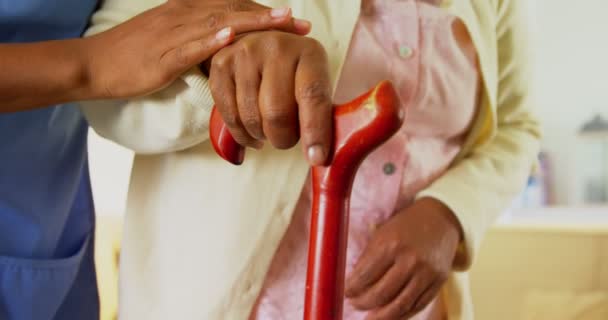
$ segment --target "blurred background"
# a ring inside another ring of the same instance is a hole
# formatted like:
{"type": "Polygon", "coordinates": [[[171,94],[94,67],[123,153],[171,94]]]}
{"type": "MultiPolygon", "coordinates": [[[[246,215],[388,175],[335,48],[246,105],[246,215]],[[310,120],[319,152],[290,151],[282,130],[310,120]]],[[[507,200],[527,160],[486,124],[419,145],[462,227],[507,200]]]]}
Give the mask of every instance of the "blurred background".
{"type": "MultiPolygon", "coordinates": [[[[525,189],[490,232],[473,269],[473,290],[476,308],[476,320],[514,320],[518,319],[561,320],[608,320],[608,80],[608,18],[608,2],[604,0],[527,0],[535,53],[535,84],[537,95],[537,110],[543,122],[544,137],[538,170],[531,175],[525,189]]],[[[100,227],[99,255],[103,256],[100,283],[105,294],[101,299],[106,307],[105,319],[113,318],[115,305],[115,273],[110,263],[116,261],[121,217],[124,213],[132,156],[130,152],[100,138],[93,133],[90,137],[90,157],[93,186],[100,227]]]]}

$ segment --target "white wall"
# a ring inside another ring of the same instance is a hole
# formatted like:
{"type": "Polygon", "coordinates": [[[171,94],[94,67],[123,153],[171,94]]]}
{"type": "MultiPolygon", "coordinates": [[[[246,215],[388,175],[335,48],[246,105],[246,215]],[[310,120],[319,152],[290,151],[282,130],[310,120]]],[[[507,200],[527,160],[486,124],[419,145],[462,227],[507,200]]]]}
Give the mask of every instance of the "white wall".
{"type": "Polygon", "coordinates": [[[539,109],[543,121],[545,137],[544,146],[552,158],[554,168],[555,194],[559,204],[573,204],[579,191],[576,182],[576,131],[598,111],[608,118],[608,17],[608,0],[536,0],[536,48],[537,52],[536,69],[539,109]]]}

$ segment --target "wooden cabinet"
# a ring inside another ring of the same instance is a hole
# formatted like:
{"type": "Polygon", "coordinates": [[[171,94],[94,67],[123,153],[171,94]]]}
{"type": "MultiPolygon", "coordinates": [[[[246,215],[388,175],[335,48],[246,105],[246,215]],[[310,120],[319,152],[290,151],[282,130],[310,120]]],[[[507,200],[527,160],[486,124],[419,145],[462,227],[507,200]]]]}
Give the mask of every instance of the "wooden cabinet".
{"type": "Polygon", "coordinates": [[[576,318],[568,314],[597,313],[601,320],[608,319],[608,256],[608,209],[597,208],[584,210],[566,209],[552,209],[535,212],[528,211],[514,214],[512,218],[501,222],[488,233],[472,271],[472,288],[477,320],[530,320],[534,319],[571,320],[588,320],[576,318]],[[556,319],[552,313],[559,313],[562,318],[556,319]],[[600,306],[606,310],[599,310],[600,306]]]}

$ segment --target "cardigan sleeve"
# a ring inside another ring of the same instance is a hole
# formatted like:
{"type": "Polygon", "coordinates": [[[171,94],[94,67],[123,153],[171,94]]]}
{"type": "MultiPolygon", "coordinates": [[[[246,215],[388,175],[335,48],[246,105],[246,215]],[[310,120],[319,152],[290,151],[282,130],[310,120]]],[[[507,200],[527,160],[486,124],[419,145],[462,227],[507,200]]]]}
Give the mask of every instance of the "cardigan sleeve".
{"type": "MultiPolygon", "coordinates": [[[[180,77],[166,88],[152,95],[128,100],[106,100],[82,102],[81,109],[92,128],[101,136],[137,152],[146,154],[170,152],[185,149],[200,143],[208,139],[209,116],[214,103],[210,91],[206,77],[197,69],[193,69],[180,77]]],[[[86,35],[91,35],[105,31],[145,11],[163,3],[163,0],[104,0],[100,9],[92,16],[91,27],[87,30],[86,35]]]]}
{"type": "Polygon", "coordinates": [[[521,0],[498,0],[496,7],[498,20],[496,25],[497,53],[497,94],[495,99],[487,98],[486,101],[496,101],[496,107],[491,110],[496,110],[495,121],[488,120],[492,116],[480,114],[478,121],[487,128],[479,130],[480,134],[493,135],[487,139],[472,139],[474,140],[489,140],[482,144],[474,144],[446,173],[417,196],[435,198],[449,207],[459,220],[464,234],[464,241],[457,255],[454,266],[456,270],[463,270],[470,267],[486,231],[522,189],[536,161],[540,145],[540,126],[533,109],[534,103],[531,85],[530,54],[527,42],[528,33],[525,7],[521,0]],[[493,129],[487,130],[488,126],[493,129]]]}

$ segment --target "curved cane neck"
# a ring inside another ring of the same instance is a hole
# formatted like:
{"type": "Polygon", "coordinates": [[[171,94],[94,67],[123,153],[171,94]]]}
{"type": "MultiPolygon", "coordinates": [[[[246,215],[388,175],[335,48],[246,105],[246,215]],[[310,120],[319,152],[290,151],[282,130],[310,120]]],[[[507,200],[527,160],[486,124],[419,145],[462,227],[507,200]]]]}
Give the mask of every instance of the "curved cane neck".
{"type": "Polygon", "coordinates": [[[317,181],[316,185],[324,191],[348,194],[357,169],[366,156],[386,141],[399,129],[403,122],[404,114],[398,103],[398,98],[392,86],[387,82],[383,82],[369,92],[349,103],[338,106],[334,109],[334,142],[331,163],[329,167],[313,167],[313,179],[317,181]]]}
{"type": "Polygon", "coordinates": [[[385,82],[378,85],[375,89],[347,104],[334,108],[334,145],[331,162],[328,167],[313,167],[312,174],[313,200],[312,205],[304,315],[305,320],[338,320],[342,318],[342,313],[346,255],[348,232],[349,201],[352,185],[357,169],[366,156],[392,136],[401,126],[403,118],[395,91],[389,83],[385,82]]]}

